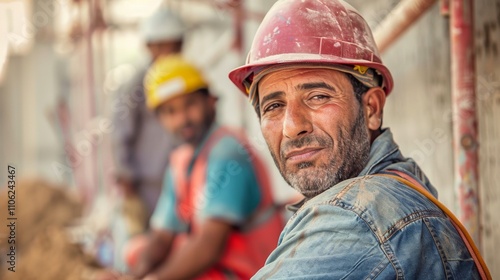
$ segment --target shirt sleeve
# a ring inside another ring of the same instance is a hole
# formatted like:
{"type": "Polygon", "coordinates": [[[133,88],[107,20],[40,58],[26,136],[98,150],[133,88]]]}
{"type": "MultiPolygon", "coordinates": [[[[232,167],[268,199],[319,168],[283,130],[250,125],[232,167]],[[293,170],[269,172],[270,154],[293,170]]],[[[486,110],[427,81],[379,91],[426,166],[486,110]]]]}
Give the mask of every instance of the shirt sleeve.
{"type": "Polygon", "coordinates": [[[170,168],[168,168],[164,179],[162,192],[159,199],[153,214],[150,220],[150,224],[152,228],[169,230],[175,232],[186,232],[188,228],[187,224],[181,221],[177,215],[176,208],[176,195],[174,189],[173,177],[172,172],[170,168]]]}
{"type": "MultiPolygon", "coordinates": [[[[384,269],[393,269],[380,247],[377,238],[359,216],[351,211],[328,205],[318,205],[300,211],[288,224],[281,236],[279,245],[268,258],[265,266],[251,279],[374,279],[384,269]]],[[[388,279],[395,279],[397,275],[393,274],[388,279]]]]}
{"type": "Polygon", "coordinates": [[[224,220],[236,225],[242,225],[257,208],[261,200],[261,193],[256,174],[252,164],[252,159],[249,154],[235,138],[227,136],[220,140],[218,144],[210,152],[207,165],[206,184],[203,207],[201,213],[202,218],[216,218],[224,220]]]}

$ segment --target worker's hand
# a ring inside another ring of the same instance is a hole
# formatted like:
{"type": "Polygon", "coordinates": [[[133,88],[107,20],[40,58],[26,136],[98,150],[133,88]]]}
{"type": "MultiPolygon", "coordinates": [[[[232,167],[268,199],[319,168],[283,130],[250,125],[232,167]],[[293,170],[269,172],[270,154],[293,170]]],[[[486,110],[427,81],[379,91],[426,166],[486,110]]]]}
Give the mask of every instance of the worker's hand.
{"type": "Polygon", "coordinates": [[[143,260],[141,255],[141,258],[136,266],[130,268],[132,275],[140,279],[142,279],[147,276],[151,272],[151,268],[146,261],[143,260]]]}

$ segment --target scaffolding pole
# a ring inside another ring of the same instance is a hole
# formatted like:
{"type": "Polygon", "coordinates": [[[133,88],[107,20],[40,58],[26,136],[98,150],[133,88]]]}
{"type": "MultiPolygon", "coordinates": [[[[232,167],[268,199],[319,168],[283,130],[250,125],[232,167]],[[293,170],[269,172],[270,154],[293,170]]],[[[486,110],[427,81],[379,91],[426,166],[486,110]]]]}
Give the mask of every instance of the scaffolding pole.
{"type": "Polygon", "coordinates": [[[377,27],[374,31],[374,38],[381,54],[413,24],[438,0],[403,0],[397,5],[377,27]]]}
{"type": "Polygon", "coordinates": [[[456,196],[459,204],[458,214],[459,218],[466,227],[477,245],[481,249],[480,230],[479,176],[478,165],[478,134],[476,108],[476,85],[475,81],[476,75],[475,67],[474,36],[473,24],[474,20],[473,8],[474,0],[450,0],[450,25],[451,47],[452,93],[453,131],[453,140],[455,187],[456,196]]]}

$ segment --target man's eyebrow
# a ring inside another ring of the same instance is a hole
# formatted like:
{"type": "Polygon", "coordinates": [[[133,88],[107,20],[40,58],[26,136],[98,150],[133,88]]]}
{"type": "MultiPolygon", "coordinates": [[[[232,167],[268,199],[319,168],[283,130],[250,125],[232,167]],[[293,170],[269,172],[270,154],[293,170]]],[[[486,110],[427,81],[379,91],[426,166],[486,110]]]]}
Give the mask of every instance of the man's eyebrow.
{"type": "Polygon", "coordinates": [[[261,102],[259,103],[264,104],[268,101],[279,97],[284,95],[286,94],[282,91],[275,91],[277,92],[273,92],[263,97],[261,102]]]}
{"type": "Polygon", "coordinates": [[[306,83],[298,85],[296,87],[297,90],[307,90],[321,88],[330,90],[334,92],[337,92],[335,88],[324,82],[314,82],[310,83],[306,83]]]}

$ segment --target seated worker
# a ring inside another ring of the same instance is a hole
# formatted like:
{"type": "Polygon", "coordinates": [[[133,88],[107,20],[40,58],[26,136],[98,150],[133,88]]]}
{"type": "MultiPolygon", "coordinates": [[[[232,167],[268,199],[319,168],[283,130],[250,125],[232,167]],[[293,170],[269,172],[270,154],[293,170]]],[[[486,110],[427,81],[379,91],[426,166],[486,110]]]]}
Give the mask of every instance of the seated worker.
{"type": "Polygon", "coordinates": [[[287,183],[306,197],[284,229],[278,246],[253,279],[491,279],[487,267],[466,231],[453,216],[437,199],[437,192],[415,161],[402,155],[389,128],[382,128],[385,101],[394,86],[391,72],[382,62],[368,24],[352,6],[341,0],[278,0],[268,12],[256,33],[245,65],[232,71],[229,77],[249,98],[256,111],[264,138],[277,167],[287,183]]]}
{"type": "Polygon", "coordinates": [[[282,218],[273,203],[269,179],[262,161],[252,150],[243,136],[215,123],[217,98],[209,92],[207,83],[195,67],[180,56],[169,56],[158,59],[150,68],[145,78],[146,104],[156,115],[165,128],[185,142],[172,153],[165,177],[162,193],[150,222],[151,229],[142,248],[135,251],[139,258],[131,263],[131,272],[136,277],[150,279],[248,279],[263,266],[268,255],[275,248],[282,228],[282,218]]]}

